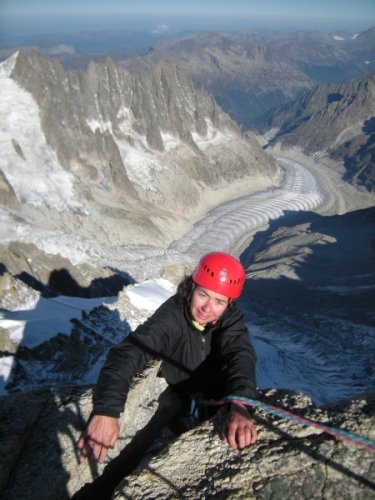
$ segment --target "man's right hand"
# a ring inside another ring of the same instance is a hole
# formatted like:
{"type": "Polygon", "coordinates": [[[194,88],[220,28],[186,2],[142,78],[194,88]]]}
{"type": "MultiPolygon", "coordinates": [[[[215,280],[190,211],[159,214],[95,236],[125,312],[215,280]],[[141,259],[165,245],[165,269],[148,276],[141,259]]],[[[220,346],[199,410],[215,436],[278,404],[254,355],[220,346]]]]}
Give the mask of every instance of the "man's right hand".
{"type": "Polygon", "coordinates": [[[92,458],[97,461],[104,462],[107,456],[109,448],[113,448],[119,435],[119,423],[117,418],[109,417],[110,416],[94,415],[87,428],[80,438],[77,444],[79,451],[79,459],[81,463],[87,458],[92,458]]]}

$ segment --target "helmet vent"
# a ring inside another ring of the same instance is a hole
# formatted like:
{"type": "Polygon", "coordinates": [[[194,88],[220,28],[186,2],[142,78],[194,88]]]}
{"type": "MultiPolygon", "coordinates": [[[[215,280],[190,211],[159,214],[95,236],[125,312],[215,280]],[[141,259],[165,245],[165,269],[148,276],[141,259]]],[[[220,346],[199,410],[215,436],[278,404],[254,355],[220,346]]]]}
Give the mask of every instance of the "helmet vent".
{"type": "Polygon", "coordinates": [[[222,268],[219,272],[219,281],[223,282],[227,282],[227,272],[226,268],[222,268]]]}
{"type": "Polygon", "coordinates": [[[214,277],[215,275],[216,274],[212,271],[211,270],[205,263],[203,267],[204,271],[205,271],[209,274],[210,274],[211,277],[214,277]]]}

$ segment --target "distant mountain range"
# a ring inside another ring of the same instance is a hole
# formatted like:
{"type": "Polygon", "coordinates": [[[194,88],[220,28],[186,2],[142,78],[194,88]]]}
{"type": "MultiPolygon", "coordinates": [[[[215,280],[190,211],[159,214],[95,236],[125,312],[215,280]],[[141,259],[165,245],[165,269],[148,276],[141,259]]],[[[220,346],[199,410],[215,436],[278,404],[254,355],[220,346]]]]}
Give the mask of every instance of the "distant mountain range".
{"type": "Polygon", "coordinates": [[[175,62],[189,73],[198,88],[203,88],[213,94],[220,106],[235,120],[246,127],[251,127],[255,120],[271,109],[299,97],[319,83],[341,83],[370,73],[375,70],[375,28],[359,34],[342,33],[338,34],[299,31],[295,32],[266,32],[212,33],[194,34],[172,39],[166,39],[147,55],[129,59],[124,64],[128,67],[138,71],[163,57],[175,62]]]}
{"type": "MultiPolygon", "coordinates": [[[[213,95],[220,106],[237,122],[246,127],[251,127],[258,118],[273,108],[298,98],[318,84],[325,83],[342,83],[368,75],[375,71],[375,28],[359,33],[339,31],[333,33],[289,30],[258,30],[235,32],[188,33],[177,36],[145,32],[116,32],[84,33],[55,40],[55,45],[51,45],[51,38],[41,39],[39,46],[37,38],[23,40],[23,44],[32,45],[47,56],[57,57],[65,69],[82,69],[87,67],[90,61],[103,62],[107,56],[118,62],[122,61],[125,66],[133,71],[144,71],[162,58],[173,62],[190,75],[197,88],[204,89],[213,95]]],[[[3,49],[3,57],[10,55],[10,49],[3,49]]]]}

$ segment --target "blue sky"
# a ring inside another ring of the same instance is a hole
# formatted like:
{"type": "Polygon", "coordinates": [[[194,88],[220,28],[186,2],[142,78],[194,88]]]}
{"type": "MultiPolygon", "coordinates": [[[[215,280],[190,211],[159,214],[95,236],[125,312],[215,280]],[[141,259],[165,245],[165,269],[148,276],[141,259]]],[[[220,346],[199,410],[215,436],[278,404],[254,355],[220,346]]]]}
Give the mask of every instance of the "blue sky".
{"type": "Polygon", "coordinates": [[[336,29],[363,30],[375,25],[375,0],[188,0],[12,0],[0,0],[0,32],[11,34],[47,32],[56,32],[81,30],[133,28],[151,29],[152,25],[165,24],[173,31],[185,28],[214,29],[232,29],[252,27],[256,24],[266,27],[288,26],[318,29],[336,29]]]}

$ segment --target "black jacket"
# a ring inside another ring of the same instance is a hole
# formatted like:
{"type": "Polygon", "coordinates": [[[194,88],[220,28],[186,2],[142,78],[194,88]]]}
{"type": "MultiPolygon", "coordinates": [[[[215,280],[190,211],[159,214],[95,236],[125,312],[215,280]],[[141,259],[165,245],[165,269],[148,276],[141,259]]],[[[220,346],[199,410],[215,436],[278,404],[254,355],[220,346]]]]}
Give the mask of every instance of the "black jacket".
{"type": "Polygon", "coordinates": [[[189,310],[181,307],[177,302],[175,295],[160,306],[150,318],[133,332],[121,343],[110,350],[94,391],[94,414],[118,417],[123,410],[129,388],[133,379],[145,366],[147,362],[154,358],[162,360],[160,375],[179,392],[201,392],[207,396],[219,398],[229,395],[236,395],[255,398],[255,366],[256,358],[254,350],[250,343],[247,330],[243,320],[243,316],[236,304],[231,304],[214,327],[207,325],[204,332],[200,332],[193,326],[189,310]]]}

